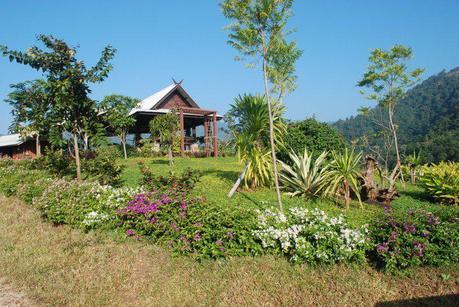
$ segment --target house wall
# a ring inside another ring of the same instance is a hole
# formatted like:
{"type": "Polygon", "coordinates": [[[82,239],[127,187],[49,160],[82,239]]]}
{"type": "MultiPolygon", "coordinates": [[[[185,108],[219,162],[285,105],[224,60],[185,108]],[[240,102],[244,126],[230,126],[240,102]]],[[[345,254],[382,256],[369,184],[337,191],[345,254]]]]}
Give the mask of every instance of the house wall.
{"type": "MultiPolygon", "coordinates": [[[[0,147],[0,157],[4,157],[6,156],[15,160],[28,159],[35,158],[36,154],[36,147],[35,142],[36,141],[32,140],[16,146],[0,147]]],[[[45,144],[43,141],[41,146],[42,150],[43,151],[45,144]]]]}

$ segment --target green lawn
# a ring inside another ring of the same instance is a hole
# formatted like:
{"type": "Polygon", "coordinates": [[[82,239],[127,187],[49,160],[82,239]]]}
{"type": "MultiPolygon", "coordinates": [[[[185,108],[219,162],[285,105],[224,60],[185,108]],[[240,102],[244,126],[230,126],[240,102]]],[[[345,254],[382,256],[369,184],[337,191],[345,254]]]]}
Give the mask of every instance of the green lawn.
{"type": "MultiPolygon", "coordinates": [[[[245,190],[239,191],[230,199],[226,196],[233,184],[242,170],[243,165],[239,163],[235,157],[221,157],[217,158],[175,158],[175,171],[180,172],[186,168],[189,167],[202,171],[203,175],[201,180],[198,184],[195,192],[206,197],[210,203],[215,202],[226,204],[228,206],[252,206],[258,208],[277,205],[276,195],[273,189],[260,189],[255,191],[245,190]]],[[[364,204],[363,210],[357,202],[353,202],[350,208],[346,209],[341,205],[330,201],[320,200],[311,201],[296,197],[292,198],[284,195],[283,199],[286,209],[290,206],[297,205],[308,207],[316,207],[321,209],[332,215],[343,214],[347,217],[351,225],[358,226],[368,223],[371,218],[383,210],[377,205],[364,204]]],[[[137,186],[141,175],[137,163],[142,160],[149,166],[154,173],[160,175],[167,175],[170,169],[167,158],[131,158],[123,162],[126,166],[122,175],[124,185],[137,186]]],[[[415,186],[406,185],[405,187],[399,187],[401,196],[394,201],[393,205],[395,209],[415,208],[420,207],[434,210],[440,206],[421,199],[421,191],[415,186]]]]}

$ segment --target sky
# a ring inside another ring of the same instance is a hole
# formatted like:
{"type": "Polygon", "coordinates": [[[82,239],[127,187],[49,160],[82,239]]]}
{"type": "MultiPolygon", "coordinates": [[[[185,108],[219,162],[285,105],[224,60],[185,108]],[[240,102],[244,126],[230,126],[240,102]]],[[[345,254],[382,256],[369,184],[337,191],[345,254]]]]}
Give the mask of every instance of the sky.
{"type": "MultiPolygon", "coordinates": [[[[224,114],[238,94],[262,92],[263,87],[261,71],[246,68],[243,63],[233,60],[238,53],[227,44],[227,31],[223,28],[229,23],[222,14],[216,0],[168,0],[102,1],[0,0],[0,45],[6,45],[12,49],[23,50],[37,44],[36,34],[51,34],[66,41],[73,46],[79,46],[78,57],[88,65],[95,64],[103,48],[109,44],[118,50],[113,62],[114,68],[106,81],[92,86],[91,98],[100,100],[106,95],[114,93],[144,98],[172,83],[172,78],[184,80],[182,85],[202,108],[218,110],[219,114],[224,114]]],[[[372,48],[389,48],[396,43],[412,47],[415,55],[410,66],[426,68],[424,77],[459,66],[459,0],[351,0],[317,1],[296,0],[288,27],[297,30],[288,38],[296,41],[303,54],[297,64],[298,88],[285,99],[287,119],[298,120],[313,116],[320,121],[330,122],[354,115],[360,106],[371,105],[359,92],[356,83],[362,76],[368,64],[368,55],[372,48]]],[[[9,104],[3,102],[10,91],[10,84],[40,78],[41,74],[24,65],[9,62],[7,58],[0,56],[0,134],[6,134],[11,121],[9,104]]]]}

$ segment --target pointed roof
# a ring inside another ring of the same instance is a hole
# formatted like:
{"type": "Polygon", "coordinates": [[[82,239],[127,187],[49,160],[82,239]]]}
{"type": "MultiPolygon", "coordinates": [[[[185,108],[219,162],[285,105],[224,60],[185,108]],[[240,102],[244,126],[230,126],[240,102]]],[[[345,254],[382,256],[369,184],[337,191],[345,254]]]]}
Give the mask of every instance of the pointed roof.
{"type": "MultiPolygon", "coordinates": [[[[175,83],[177,84],[172,84],[164,88],[150,96],[144,99],[139,103],[135,109],[136,111],[151,110],[157,109],[160,104],[166,99],[174,92],[177,91],[188,103],[191,107],[195,108],[199,108],[198,104],[194,101],[191,97],[182,87],[179,83],[175,83]]],[[[133,110],[132,109],[131,114],[133,110]]]]}

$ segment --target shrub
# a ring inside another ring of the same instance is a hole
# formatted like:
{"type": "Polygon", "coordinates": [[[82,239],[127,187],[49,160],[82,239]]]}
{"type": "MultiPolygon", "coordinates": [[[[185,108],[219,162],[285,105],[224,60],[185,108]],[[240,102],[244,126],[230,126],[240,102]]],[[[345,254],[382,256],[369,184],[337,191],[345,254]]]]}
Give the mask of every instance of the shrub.
{"type": "Polygon", "coordinates": [[[340,150],[345,144],[345,140],[341,134],[336,129],[325,123],[319,122],[313,118],[310,118],[303,121],[293,122],[288,125],[286,135],[285,133],[284,140],[285,148],[281,149],[279,153],[279,159],[290,164],[290,155],[288,149],[299,155],[303,153],[304,148],[308,148],[309,151],[316,154],[326,151],[340,150]]]}
{"type": "Polygon", "coordinates": [[[315,160],[305,147],[302,157],[297,155],[294,151],[290,153],[290,158],[292,162],[291,166],[281,161],[282,169],[280,173],[280,177],[281,189],[286,192],[287,195],[293,196],[314,197],[321,196],[324,192],[326,181],[326,174],[328,166],[326,163],[327,152],[322,152],[315,160]]]}
{"type": "Polygon", "coordinates": [[[11,162],[12,163],[7,163],[0,167],[0,193],[1,193],[8,197],[12,196],[16,196],[25,202],[30,204],[32,202],[32,198],[36,195],[40,195],[46,187],[50,179],[50,177],[48,173],[44,171],[27,169],[23,163],[11,162]]]}
{"type": "Polygon", "coordinates": [[[93,152],[86,153],[85,159],[82,159],[82,167],[83,171],[90,177],[94,178],[100,183],[104,185],[111,185],[115,186],[120,184],[121,175],[123,167],[116,161],[120,158],[120,152],[118,146],[105,146],[103,147],[99,147],[93,152]]]}
{"type": "Polygon", "coordinates": [[[450,214],[443,213],[442,216],[420,210],[412,210],[396,215],[392,209],[387,207],[384,216],[379,220],[373,223],[370,228],[370,232],[374,248],[371,254],[378,265],[389,271],[395,271],[413,266],[426,265],[443,265],[459,261],[459,222],[457,211],[453,210],[450,214]]]}
{"type": "Polygon", "coordinates": [[[165,191],[171,188],[178,191],[187,192],[193,190],[197,182],[199,182],[202,173],[199,171],[191,168],[187,168],[183,171],[181,175],[175,175],[171,173],[169,176],[155,176],[142,160],[138,164],[140,170],[142,174],[140,181],[140,185],[145,187],[147,191],[156,190],[165,191]]]}
{"type": "Polygon", "coordinates": [[[439,164],[435,164],[429,167],[424,167],[422,170],[422,175],[420,179],[420,183],[428,195],[439,202],[459,205],[459,163],[455,162],[440,162],[439,164]]]}
{"type": "Polygon", "coordinates": [[[365,253],[369,245],[366,234],[366,228],[358,229],[351,229],[347,224],[342,216],[330,218],[323,211],[317,209],[310,210],[298,207],[292,207],[286,215],[274,209],[260,212],[259,217],[258,226],[253,235],[260,240],[263,247],[285,256],[294,263],[303,263],[316,264],[320,263],[329,264],[339,262],[364,261],[365,257],[365,253]]]}
{"type": "Polygon", "coordinates": [[[124,208],[118,211],[119,218],[128,236],[147,237],[172,247],[175,253],[191,255],[198,259],[205,259],[247,254],[259,250],[259,245],[253,239],[250,232],[253,227],[254,217],[248,209],[241,209],[225,208],[218,206],[210,206],[200,198],[192,198],[180,191],[172,189],[166,192],[155,191],[136,195],[124,208]]]}
{"type": "Polygon", "coordinates": [[[33,167],[37,169],[45,170],[55,175],[60,176],[64,176],[69,175],[73,176],[75,172],[75,166],[74,161],[69,155],[65,154],[63,150],[46,150],[45,154],[33,160],[33,167]]]}

